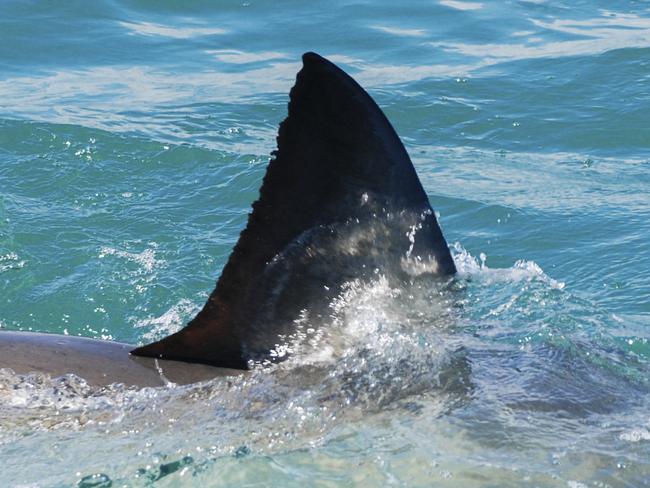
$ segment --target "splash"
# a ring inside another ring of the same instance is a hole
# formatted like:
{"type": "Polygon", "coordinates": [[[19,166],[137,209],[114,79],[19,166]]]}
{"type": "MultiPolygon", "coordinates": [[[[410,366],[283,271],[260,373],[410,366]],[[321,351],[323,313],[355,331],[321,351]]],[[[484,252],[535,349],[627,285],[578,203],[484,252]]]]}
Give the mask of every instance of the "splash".
{"type": "MultiPolygon", "coordinates": [[[[393,283],[387,276],[379,275],[370,282],[353,281],[346,284],[339,296],[330,303],[326,327],[316,327],[307,309],[296,319],[298,332],[284,339],[275,354],[291,353],[290,359],[280,364],[256,363],[249,374],[226,381],[219,380],[183,387],[173,385],[139,390],[118,384],[96,389],[74,375],[51,379],[46,375],[18,375],[6,370],[0,373],[0,406],[3,429],[12,428],[0,436],[0,441],[28,432],[62,429],[97,429],[111,424],[125,430],[144,424],[155,430],[171,423],[192,423],[186,428],[192,430],[197,417],[210,424],[215,423],[214,415],[234,421],[235,431],[221,441],[224,450],[240,446],[245,438],[248,445],[276,449],[317,441],[321,433],[343,421],[350,420],[366,412],[410,402],[415,397],[445,390],[449,370],[455,370],[462,359],[449,333],[450,324],[449,297],[441,296],[439,288],[393,283]],[[290,435],[277,439],[278,426],[282,426],[290,435]],[[186,412],[193,412],[191,419],[186,417],[186,412]]],[[[188,300],[183,300],[160,316],[142,321],[137,325],[152,328],[152,336],[169,333],[179,326],[184,316],[193,314],[197,307],[188,300]]]]}
{"type": "Polygon", "coordinates": [[[523,260],[517,260],[511,268],[491,268],[486,265],[487,258],[486,254],[480,253],[478,259],[472,255],[457,241],[451,248],[453,256],[458,272],[458,276],[462,278],[468,278],[479,279],[489,284],[501,282],[515,282],[537,281],[545,284],[554,289],[563,290],[566,284],[549,277],[538,264],[533,261],[523,260]]]}
{"type": "Polygon", "coordinates": [[[11,252],[0,256],[0,273],[7,271],[19,269],[24,268],[26,261],[20,259],[16,253],[11,252]]]}
{"type": "MultiPolygon", "coordinates": [[[[504,376],[498,393],[491,392],[494,375],[504,374],[512,357],[540,359],[534,350],[509,350],[501,365],[499,354],[491,356],[482,351],[468,359],[468,349],[477,347],[478,340],[463,333],[463,317],[455,307],[465,299],[465,290],[418,276],[406,284],[378,272],[372,281],[350,280],[328,307],[326,317],[316,317],[304,309],[296,319],[297,333],[282,340],[276,354],[288,354],[290,359],[278,364],[254,364],[251,373],[228,381],[218,380],[182,387],[128,389],[118,385],[96,390],[74,375],[56,379],[36,375],[18,376],[4,370],[0,375],[0,444],[8,445],[19,439],[49,439],[53,434],[69,452],[101,449],[96,455],[115,464],[109,472],[102,463],[83,465],[79,480],[105,479],[149,482],[185,472],[194,479],[232,460],[283,456],[297,452],[319,452],[344,443],[347,435],[358,436],[364,425],[389,435],[395,418],[428,418],[422,429],[434,421],[439,429],[449,411],[461,407],[499,412],[512,412],[544,419],[544,408],[553,408],[574,393],[575,379],[565,381],[567,395],[548,398],[543,381],[549,371],[565,371],[568,354],[550,348],[553,358],[535,363],[513,376],[504,376]],[[114,458],[109,446],[119,446],[119,456],[114,458]],[[531,402],[538,402],[540,414],[530,408],[531,402]],[[326,320],[326,326],[315,326],[317,320],[326,320]],[[480,403],[471,399],[480,394],[480,403]]],[[[468,281],[477,284],[468,290],[494,296],[496,290],[526,287],[558,294],[563,290],[533,262],[520,261],[508,269],[493,269],[486,266],[487,256],[474,257],[459,244],[454,245],[454,258],[459,270],[459,282],[468,281]]],[[[140,323],[163,334],[171,332],[198,308],[188,300],[182,300],[163,314],[140,323]]],[[[638,445],[647,442],[647,429],[642,427],[620,433],[619,441],[638,445]]],[[[463,432],[459,439],[472,438],[474,433],[463,432]]],[[[422,435],[437,436],[433,428],[422,435]]],[[[479,411],[481,418],[494,418],[479,411]]],[[[590,398],[583,393],[582,403],[590,398]]],[[[495,430],[504,426],[496,422],[495,430]]]]}

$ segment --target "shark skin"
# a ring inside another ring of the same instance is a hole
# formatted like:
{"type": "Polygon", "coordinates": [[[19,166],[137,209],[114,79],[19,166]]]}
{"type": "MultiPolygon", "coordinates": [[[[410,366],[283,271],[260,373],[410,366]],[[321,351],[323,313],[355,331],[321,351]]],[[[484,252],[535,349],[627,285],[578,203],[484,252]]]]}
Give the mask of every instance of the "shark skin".
{"type": "Polygon", "coordinates": [[[43,373],[55,378],[71,374],[78,376],[94,387],[103,387],[112,384],[123,384],[128,387],[158,387],[172,384],[185,385],[221,377],[241,375],[243,371],[175,361],[168,361],[142,357],[131,356],[132,345],[112,341],[106,341],[80,337],[28,332],[0,331],[0,370],[7,369],[17,374],[43,373]]]}

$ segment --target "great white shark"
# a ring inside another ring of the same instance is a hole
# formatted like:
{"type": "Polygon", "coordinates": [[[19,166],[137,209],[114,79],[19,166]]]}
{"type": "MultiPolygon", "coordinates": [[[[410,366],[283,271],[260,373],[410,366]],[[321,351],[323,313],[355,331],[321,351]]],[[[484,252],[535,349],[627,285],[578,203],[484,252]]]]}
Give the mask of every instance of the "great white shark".
{"type": "Polygon", "coordinates": [[[340,294],[345,282],[370,280],[378,273],[406,281],[419,274],[448,278],[457,270],[435,215],[411,161],[393,126],[367,92],[345,72],[316,53],[306,53],[290,94],[287,118],[280,124],[276,149],[272,154],[257,200],[215,287],[201,311],[181,330],[157,342],[138,347],[120,343],[68,336],[22,332],[0,332],[0,368],[8,368],[19,374],[42,372],[54,377],[72,373],[97,386],[118,383],[141,386],[187,383],[239,373],[257,362],[276,362],[288,357],[286,343],[295,331],[299,318],[314,327],[327,327],[327,307],[340,294]]]}

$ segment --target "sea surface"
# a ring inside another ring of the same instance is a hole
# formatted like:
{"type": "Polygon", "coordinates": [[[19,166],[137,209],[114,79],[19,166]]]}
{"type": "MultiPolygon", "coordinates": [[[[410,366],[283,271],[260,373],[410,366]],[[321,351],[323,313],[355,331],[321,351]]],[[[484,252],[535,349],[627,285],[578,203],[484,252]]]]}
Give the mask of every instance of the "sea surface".
{"type": "Polygon", "coordinates": [[[436,288],[399,286],[380,273],[373,283],[351,285],[331,306],[336,341],[320,357],[300,356],[234,380],[142,390],[115,385],[98,391],[75,376],[60,378],[0,371],[0,487],[240,486],[555,487],[650,487],[650,3],[646,1],[581,0],[298,1],[3,0],[0,4],[0,329],[86,336],[142,344],[179,329],[198,311],[213,287],[257,195],[303,52],[315,51],[340,65],[364,86],[388,115],[410,154],[451,247],[459,272],[450,294],[436,288]]]}

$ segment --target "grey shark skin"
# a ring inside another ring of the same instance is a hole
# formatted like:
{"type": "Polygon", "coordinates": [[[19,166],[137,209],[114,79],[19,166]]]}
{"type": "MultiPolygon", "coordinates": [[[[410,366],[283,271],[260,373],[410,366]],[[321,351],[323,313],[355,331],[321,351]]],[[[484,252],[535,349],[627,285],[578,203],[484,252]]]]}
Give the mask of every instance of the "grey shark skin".
{"type": "Polygon", "coordinates": [[[80,337],[24,332],[1,331],[0,336],[0,369],[9,369],[18,374],[43,373],[55,378],[72,373],[84,379],[90,386],[101,387],[120,382],[126,386],[153,387],[175,384],[184,385],[212,379],[217,377],[239,375],[242,371],[174,361],[169,361],[130,356],[132,345],[110,341],[104,341],[80,337]]]}
{"type": "MultiPolygon", "coordinates": [[[[388,120],[373,100],[353,79],[332,63],[314,53],[306,53],[303,57],[303,66],[291,91],[287,117],[280,125],[276,149],[268,166],[259,197],[214,289],[203,308],[182,330],[159,341],[131,350],[131,356],[125,356],[126,345],[116,355],[116,362],[140,361],[146,358],[209,365],[216,375],[220,368],[247,369],[252,362],[284,359],[278,348],[296,330],[296,318],[307,316],[311,327],[326,324],[328,306],[340,293],[345,282],[370,280],[379,272],[394,279],[407,281],[418,275],[447,277],[456,273],[454,263],[427,197],[404,147],[388,120]]],[[[40,338],[39,347],[47,348],[47,339],[40,338]]],[[[0,348],[0,369],[5,362],[0,348]]],[[[86,345],[77,346],[76,351],[85,349],[86,345]]]]}

